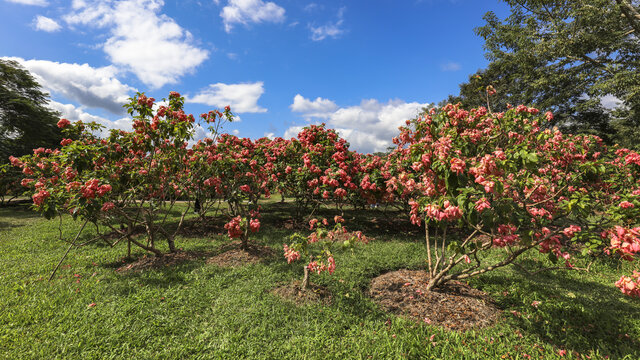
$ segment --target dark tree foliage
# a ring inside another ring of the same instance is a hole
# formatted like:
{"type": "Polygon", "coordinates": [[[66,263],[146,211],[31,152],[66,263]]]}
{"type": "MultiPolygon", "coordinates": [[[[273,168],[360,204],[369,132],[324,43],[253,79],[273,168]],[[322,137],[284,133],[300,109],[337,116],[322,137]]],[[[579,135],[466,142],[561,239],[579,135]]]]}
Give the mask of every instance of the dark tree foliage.
{"type": "Polygon", "coordinates": [[[20,156],[31,153],[33,149],[38,147],[53,148],[58,147],[61,140],[61,134],[56,125],[60,114],[46,107],[48,100],[48,94],[42,91],[40,86],[29,72],[21,67],[17,62],[0,59],[0,164],[7,163],[9,155],[20,156]]]}
{"type": "Polygon", "coordinates": [[[492,85],[498,94],[490,99],[493,111],[503,111],[508,103],[533,105],[543,110],[552,110],[556,116],[553,124],[572,132],[597,134],[610,143],[617,143],[630,147],[637,147],[640,134],[640,2],[636,0],[505,0],[511,7],[511,15],[502,21],[492,11],[483,16],[487,24],[476,29],[476,33],[485,39],[486,55],[491,62],[488,67],[471,76],[468,82],[461,84],[460,96],[450,96],[448,102],[460,102],[466,107],[487,106],[486,87],[492,85]],[[612,110],[604,108],[601,103],[602,98],[612,96],[622,101],[621,105],[612,110]]]}

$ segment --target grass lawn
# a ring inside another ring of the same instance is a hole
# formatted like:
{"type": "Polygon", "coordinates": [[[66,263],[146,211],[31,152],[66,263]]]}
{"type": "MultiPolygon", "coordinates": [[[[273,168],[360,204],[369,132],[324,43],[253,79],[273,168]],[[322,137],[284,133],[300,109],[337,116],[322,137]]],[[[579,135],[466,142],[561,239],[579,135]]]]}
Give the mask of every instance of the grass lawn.
{"type": "MultiPolygon", "coordinates": [[[[253,239],[276,250],[278,256],[263,263],[227,269],[206,263],[206,258],[220,252],[220,247],[228,242],[225,236],[213,234],[202,237],[178,237],[177,246],[187,250],[203,252],[203,257],[170,267],[133,272],[115,271],[125,264],[126,245],[110,248],[97,242],[71,251],[52,282],[46,280],[68,246],[66,242],[59,239],[58,220],[47,221],[24,207],[0,208],[0,359],[238,359],[243,358],[290,359],[527,359],[586,359],[640,359],[640,300],[623,296],[613,284],[624,272],[631,273],[632,264],[600,259],[595,261],[590,272],[568,271],[543,272],[532,277],[511,266],[471,279],[469,284],[488,293],[503,311],[498,324],[491,328],[458,333],[386,313],[367,296],[370,280],[382,273],[403,268],[420,269],[424,264],[426,253],[420,230],[404,227],[375,226],[371,219],[399,217],[398,213],[375,210],[345,212],[346,226],[353,230],[364,229],[366,234],[376,238],[370,244],[336,255],[337,269],[333,277],[325,273],[311,278],[314,283],[327,286],[333,295],[331,304],[297,306],[269,292],[277,286],[301,278],[301,267],[287,264],[282,255],[282,245],[293,231],[281,226],[289,211],[286,204],[266,203],[264,207],[261,231],[253,239]],[[559,356],[559,350],[567,350],[564,357],[559,356]]],[[[61,223],[65,240],[69,241],[82,224],[66,216],[61,223]]],[[[531,252],[519,262],[530,267],[550,265],[544,256],[531,252]]],[[[575,258],[575,265],[585,267],[589,259],[575,258]]],[[[83,239],[91,239],[95,230],[88,227],[83,239]]],[[[135,256],[143,256],[142,251],[136,249],[135,256]]],[[[210,220],[223,225],[224,219],[210,220]]]]}

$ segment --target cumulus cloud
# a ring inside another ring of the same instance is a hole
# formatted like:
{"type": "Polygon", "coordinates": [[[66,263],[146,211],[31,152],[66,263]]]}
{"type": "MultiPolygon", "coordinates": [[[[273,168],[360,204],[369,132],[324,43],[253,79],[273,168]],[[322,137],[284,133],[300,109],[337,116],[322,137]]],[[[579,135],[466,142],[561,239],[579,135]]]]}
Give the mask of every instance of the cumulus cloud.
{"type": "Polygon", "coordinates": [[[69,25],[83,25],[109,29],[110,33],[108,39],[101,46],[112,62],[132,72],[144,83],[155,88],[177,82],[181,76],[192,71],[208,57],[208,51],[192,45],[192,34],[180,27],[170,16],[159,13],[164,3],[160,0],[128,0],[118,1],[74,0],[72,4],[73,10],[63,18],[69,25]]]}
{"type": "Polygon", "coordinates": [[[259,23],[266,22],[279,23],[284,21],[285,17],[285,9],[272,2],[265,2],[261,0],[229,0],[228,5],[225,6],[220,13],[221,18],[222,17],[226,32],[230,32],[235,24],[247,25],[250,23],[259,23]]]}
{"type": "Polygon", "coordinates": [[[344,13],[347,8],[343,7],[339,9],[337,19],[335,22],[326,24],[321,26],[314,26],[309,23],[309,28],[311,32],[311,39],[314,41],[321,41],[327,38],[327,37],[336,38],[344,33],[344,29],[341,28],[344,21],[344,13]]]}
{"type": "Polygon", "coordinates": [[[125,117],[114,121],[85,112],[81,107],[77,107],[72,104],[65,104],[54,101],[50,101],[48,107],[61,113],[61,117],[69,120],[73,122],[80,120],[86,123],[91,122],[95,122],[106,127],[102,130],[102,133],[96,135],[106,137],[111,129],[119,129],[128,131],[132,131],[132,119],[125,117]]]}
{"type": "Polygon", "coordinates": [[[257,103],[259,99],[264,92],[263,82],[256,82],[252,83],[228,84],[220,83],[212,84],[193,97],[186,97],[186,101],[190,103],[198,103],[221,108],[229,105],[233,113],[259,113],[266,112],[267,109],[260,107],[257,103]]]}
{"type": "Polygon", "coordinates": [[[450,72],[457,71],[461,69],[461,65],[459,63],[453,62],[448,62],[441,65],[441,70],[443,71],[450,72]]]}
{"type": "Polygon", "coordinates": [[[613,110],[619,107],[623,104],[623,101],[615,96],[611,94],[610,94],[603,96],[600,100],[601,104],[604,108],[609,110],[613,110]]]}
{"type": "MultiPolygon", "coordinates": [[[[421,110],[430,104],[414,102],[408,103],[401,100],[391,100],[386,103],[382,103],[374,99],[362,100],[361,105],[338,108],[320,117],[316,116],[309,116],[309,118],[317,117],[325,119],[329,127],[335,129],[346,139],[350,142],[352,149],[364,152],[370,152],[385,151],[387,147],[392,146],[392,138],[398,134],[398,127],[404,124],[406,120],[416,117],[421,110]]],[[[289,128],[285,133],[285,137],[293,137],[302,129],[301,125],[289,128]]],[[[298,100],[298,104],[315,103],[303,98],[298,100]]],[[[312,114],[314,110],[311,106],[308,112],[302,114],[312,114]]]]}
{"type": "Polygon", "coordinates": [[[293,112],[297,112],[302,113],[303,116],[308,118],[311,117],[325,118],[330,116],[338,107],[333,101],[319,97],[317,97],[314,101],[304,98],[302,95],[298,94],[294,97],[294,102],[290,107],[293,112]]]}
{"type": "Polygon", "coordinates": [[[3,59],[13,60],[18,62],[33,74],[36,79],[47,91],[61,95],[70,100],[76,101],[83,106],[95,108],[101,108],[115,114],[124,114],[122,106],[135,89],[119,81],[116,77],[118,70],[113,66],[94,68],[87,64],[67,63],[62,63],[44,60],[29,60],[13,57],[3,57],[3,59]]]}
{"type": "Polygon", "coordinates": [[[47,0],[6,0],[9,2],[26,5],[39,6],[48,6],[49,4],[47,0]]]}
{"type": "Polygon", "coordinates": [[[53,32],[58,31],[62,28],[61,27],[56,21],[50,18],[44,16],[38,15],[34,20],[33,24],[36,29],[39,30],[47,32],[53,32]]]}

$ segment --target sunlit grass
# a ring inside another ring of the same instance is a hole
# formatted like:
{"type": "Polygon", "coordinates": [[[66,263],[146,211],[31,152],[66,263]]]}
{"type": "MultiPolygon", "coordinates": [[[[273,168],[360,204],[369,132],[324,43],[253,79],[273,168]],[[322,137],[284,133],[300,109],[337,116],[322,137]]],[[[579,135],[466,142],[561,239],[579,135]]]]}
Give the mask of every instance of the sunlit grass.
{"type": "MultiPolygon", "coordinates": [[[[333,276],[317,276],[311,280],[328,287],[334,295],[331,305],[309,305],[298,307],[271,294],[274,287],[301,277],[300,266],[289,265],[279,256],[264,263],[235,268],[223,268],[207,264],[204,257],[169,268],[124,273],[115,271],[124,261],[126,246],[109,247],[99,242],[72,251],[51,283],[47,279],[81,224],[65,216],[62,221],[63,239],[59,239],[58,220],[47,221],[25,208],[11,207],[0,210],[0,359],[106,359],[185,359],[235,358],[300,359],[352,358],[393,359],[494,359],[559,358],[558,350],[567,349],[566,358],[577,358],[574,352],[593,358],[640,359],[640,301],[623,296],[613,285],[622,272],[630,272],[632,265],[597,259],[590,272],[566,271],[543,272],[531,278],[512,266],[470,280],[470,284],[489,293],[505,313],[494,328],[461,333],[451,332],[384,313],[366,294],[372,277],[389,270],[423,267],[425,257],[421,231],[408,226],[403,230],[377,225],[377,219],[400,217],[399,213],[374,210],[344,212],[348,227],[354,230],[363,229],[376,239],[371,244],[335,255],[339,267],[333,276]]],[[[281,255],[282,244],[293,231],[283,227],[282,222],[290,211],[289,205],[272,201],[264,204],[262,227],[254,240],[275,249],[281,255]]],[[[211,234],[204,238],[177,238],[177,247],[216,254],[227,241],[223,235],[211,234]]],[[[532,252],[521,261],[527,267],[549,265],[544,257],[532,252]]],[[[83,239],[91,239],[96,231],[89,227],[83,239]]],[[[576,266],[585,266],[589,259],[575,259],[576,266]]],[[[224,218],[207,220],[224,224],[224,218]]],[[[333,214],[332,210],[323,210],[324,216],[333,214]]],[[[142,256],[143,252],[136,250],[134,256],[142,256]]]]}

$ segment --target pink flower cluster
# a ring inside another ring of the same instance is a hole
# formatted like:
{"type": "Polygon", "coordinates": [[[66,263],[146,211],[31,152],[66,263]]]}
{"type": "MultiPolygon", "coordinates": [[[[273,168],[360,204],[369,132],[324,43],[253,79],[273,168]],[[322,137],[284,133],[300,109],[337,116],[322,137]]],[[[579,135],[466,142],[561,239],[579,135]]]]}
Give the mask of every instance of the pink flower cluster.
{"type": "Polygon", "coordinates": [[[300,252],[293,250],[295,249],[289,248],[287,244],[283,244],[284,252],[284,257],[286,258],[288,263],[290,264],[300,258],[300,252]]]}
{"type": "Polygon", "coordinates": [[[621,253],[622,258],[628,260],[632,260],[634,255],[640,252],[640,227],[636,227],[632,229],[619,226],[615,226],[614,229],[608,231],[604,234],[610,238],[610,249],[621,253]]]}
{"type": "Polygon", "coordinates": [[[424,210],[426,217],[433,220],[440,221],[451,221],[456,220],[462,217],[462,213],[461,209],[457,206],[452,205],[449,200],[445,200],[443,204],[443,208],[440,208],[439,206],[431,204],[425,206],[424,210]]]}
{"type": "Polygon", "coordinates": [[[634,271],[632,276],[622,276],[614,285],[619,288],[623,294],[634,297],[640,298],[640,272],[634,271]]]}
{"type": "Polygon", "coordinates": [[[243,234],[243,230],[241,225],[242,221],[242,220],[241,216],[237,216],[233,218],[228,222],[228,223],[224,225],[224,227],[228,232],[229,239],[230,238],[238,238],[242,236],[243,234]]]}
{"type": "Polygon", "coordinates": [[[44,202],[44,200],[48,198],[50,195],[50,193],[48,191],[44,190],[40,190],[40,191],[32,196],[33,201],[36,206],[41,206],[44,202]]]}
{"type": "Polygon", "coordinates": [[[513,244],[518,241],[520,237],[517,233],[517,229],[514,225],[510,224],[502,224],[498,226],[498,232],[500,236],[493,238],[493,245],[499,247],[504,247],[513,244]]]}
{"type": "Polygon", "coordinates": [[[88,199],[92,199],[96,197],[96,193],[100,198],[106,194],[112,190],[112,188],[110,184],[99,185],[99,179],[93,179],[88,181],[81,187],[81,191],[82,197],[88,199]]]}
{"type": "Polygon", "coordinates": [[[307,267],[310,271],[315,272],[318,274],[322,273],[324,271],[328,271],[331,276],[334,273],[336,266],[334,258],[331,255],[327,260],[327,264],[325,264],[322,260],[321,262],[313,261],[308,264],[307,267]]]}

